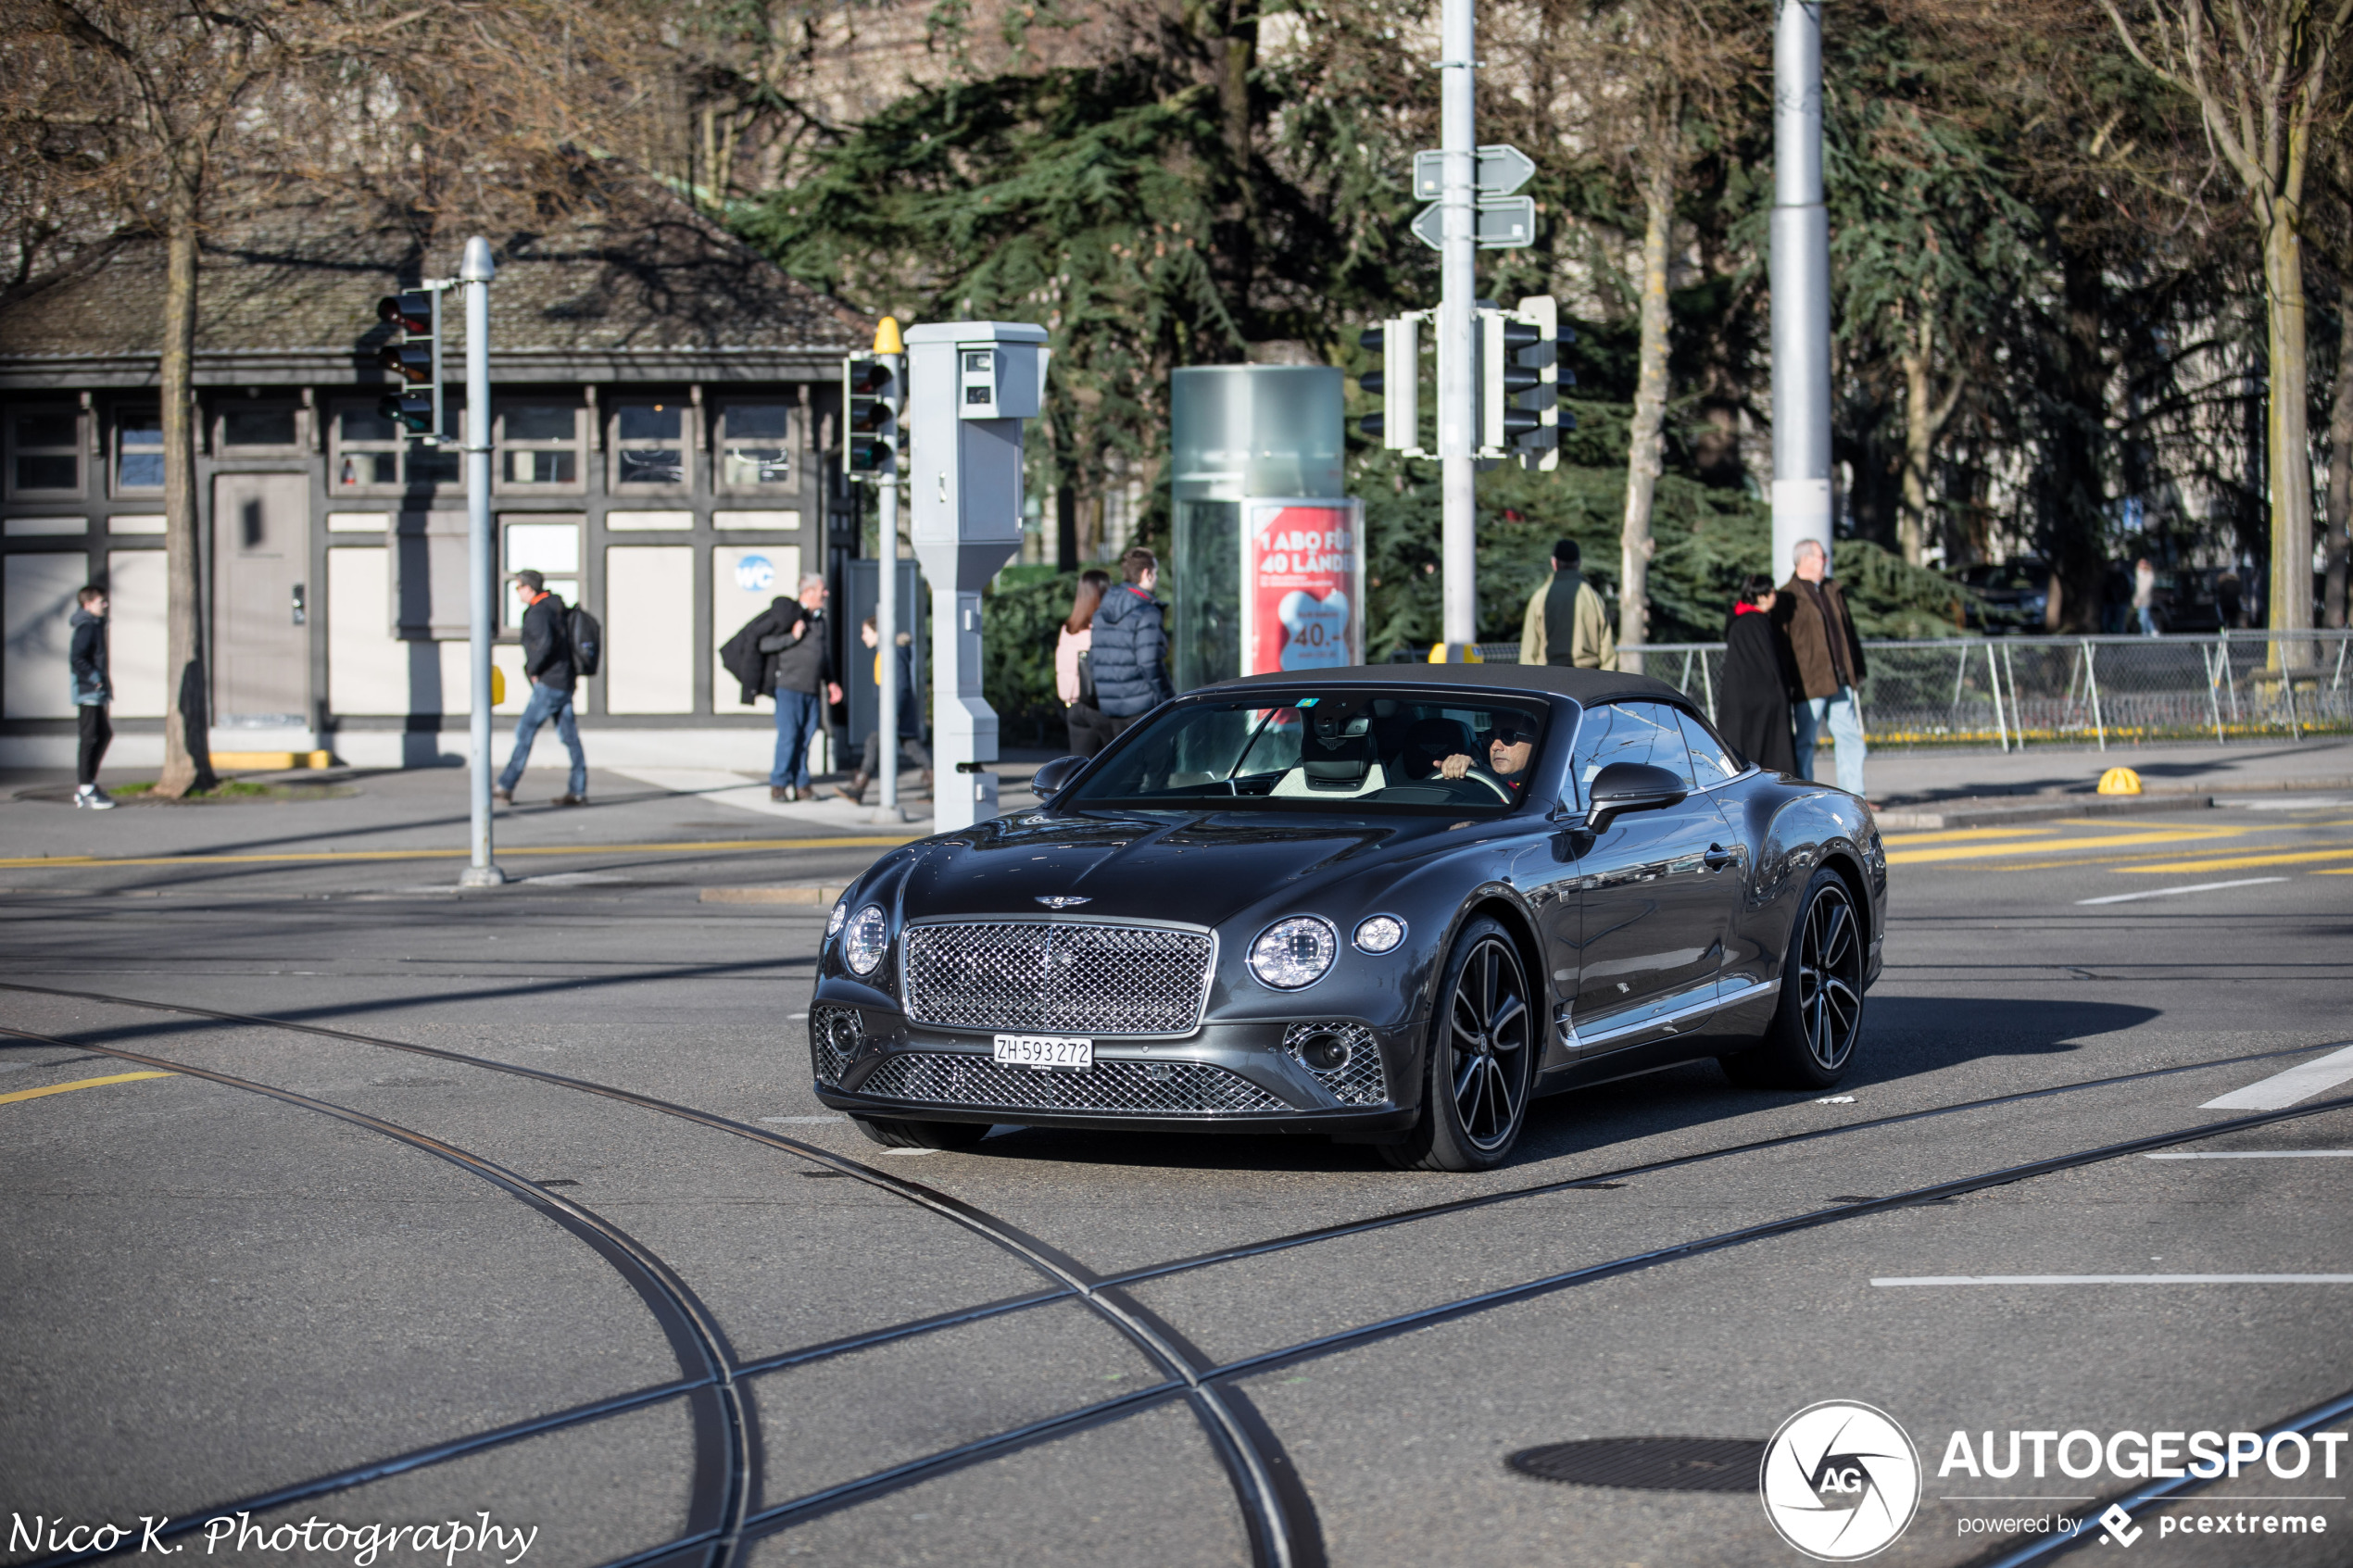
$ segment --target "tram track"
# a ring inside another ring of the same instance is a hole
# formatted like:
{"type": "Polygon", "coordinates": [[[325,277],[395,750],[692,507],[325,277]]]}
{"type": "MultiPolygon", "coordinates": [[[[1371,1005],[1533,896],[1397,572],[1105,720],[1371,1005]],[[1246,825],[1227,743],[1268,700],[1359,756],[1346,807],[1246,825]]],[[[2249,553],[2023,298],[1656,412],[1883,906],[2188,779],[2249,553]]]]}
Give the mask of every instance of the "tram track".
{"type": "MultiPolygon", "coordinates": [[[[434,1047],[305,1023],[51,987],[0,982],[6,989],[342,1040],[521,1076],[619,1101],[752,1140],[847,1174],[952,1220],[1021,1258],[1052,1283],[1044,1289],[736,1364],[736,1379],[827,1359],[1065,1299],[1082,1300],[1164,1370],[1163,1381],[741,1515],[736,1538],[746,1542],[968,1466],[1125,1418],[1179,1398],[1188,1403],[1229,1473],[1259,1562],[1308,1565],[1324,1560],[1311,1503],[1278,1444],[1236,1386],[1252,1376],[1504,1306],[1727,1248],[2208,1136],[2353,1106],[2353,1098],[2180,1129],[1656,1248],[1447,1302],[1219,1364],[1194,1350],[1120,1287],[1368,1232],[1743,1155],[1997,1106],[2330,1049],[2331,1043],[2249,1052],[2018,1091],[1765,1138],[1325,1226],[1100,1276],[1023,1231],[960,1199],[780,1134],[615,1086],[434,1047]]],[[[599,1403],[382,1462],[409,1469],[617,1413],[599,1403]]],[[[218,1076],[113,1047],[7,1030],[16,1036],[218,1076]]],[[[374,1477],[374,1466],[300,1485],[306,1498],[374,1477]]],[[[673,1386],[617,1397],[632,1409],[683,1391],[673,1386]]],[[[696,1544],[682,1538],[648,1556],[661,1556],[696,1544]]]]}
{"type": "MultiPolygon", "coordinates": [[[[1251,1411],[1235,1409],[1240,1398],[1213,1390],[1199,1376],[1198,1360],[1173,1342],[1170,1331],[1147,1308],[1106,1294],[1090,1272],[1029,1234],[960,1199],[783,1135],[634,1091],[459,1052],[311,1025],[89,993],[0,982],[0,988],[338,1039],[516,1075],[605,1098],[761,1143],[849,1175],[946,1218],[1004,1250],[1055,1284],[1056,1289],[1015,1299],[1025,1306],[1075,1298],[1162,1370],[1164,1383],[1147,1392],[1181,1395],[1196,1417],[1237,1494],[1256,1562],[1265,1568],[1313,1568],[1322,1552],[1301,1536],[1294,1521],[1302,1499],[1283,1482],[1289,1464],[1261,1450],[1272,1436],[1251,1411]]],[[[248,1089],[372,1128],[487,1174],[520,1197],[547,1199],[585,1216],[585,1208],[550,1194],[503,1168],[395,1124],[289,1091],[124,1049],[0,1026],[0,1035],[67,1048],[84,1049],[248,1089]]],[[[744,1523],[743,1434],[738,1377],[822,1358],[790,1352],[739,1367],[723,1355],[719,1362],[736,1404],[736,1528],[723,1538],[711,1568],[724,1568],[744,1523]]],[[[903,1333],[852,1337],[824,1349],[828,1356],[911,1336],[903,1333]]],[[[763,1514],[772,1523],[811,1515],[811,1499],[763,1514]]],[[[926,1333],[990,1314],[948,1313],[924,1323],[926,1333]]],[[[56,1566],[112,1554],[87,1553],[56,1560],[56,1566]]],[[[674,1280],[667,1266],[640,1248],[643,1258],[674,1280]]],[[[927,1474],[930,1467],[919,1460],[911,1469],[927,1474]]]]}

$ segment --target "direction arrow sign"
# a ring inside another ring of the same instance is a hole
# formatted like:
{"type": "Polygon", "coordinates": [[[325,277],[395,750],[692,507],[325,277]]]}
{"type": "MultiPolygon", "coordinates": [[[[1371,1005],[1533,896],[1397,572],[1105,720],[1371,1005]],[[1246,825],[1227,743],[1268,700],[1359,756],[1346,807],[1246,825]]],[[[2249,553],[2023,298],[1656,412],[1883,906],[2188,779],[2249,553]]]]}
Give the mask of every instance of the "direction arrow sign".
{"type": "MultiPolygon", "coordinates": [[[[1475,167],[1475,190],[1480,197],[1503,197],[1516,192],[1536,172],[1532,159],[1510,144],[1490,144],[1478,147],[1475,167]]],[[[1416,153],[1413,172],[1414,194],[1417,200],[1433,201],[1441,199],[1443,175],[1443,152],[1425,149],[1416,153]]]]}
{"type": "MultiPolygon", "coordinates": [[[[1535,204],[1531,196],[1512,196],[1480,201],[1476,208],[1476,243],[1478,248],[1515,248],[1532,245],[1536,230],[1535,204]]],[[[1434,203],[1416,215],[1410,228],[1415,236],[1432,249],[1442,249],[1442,206],[1434,203]]]]}

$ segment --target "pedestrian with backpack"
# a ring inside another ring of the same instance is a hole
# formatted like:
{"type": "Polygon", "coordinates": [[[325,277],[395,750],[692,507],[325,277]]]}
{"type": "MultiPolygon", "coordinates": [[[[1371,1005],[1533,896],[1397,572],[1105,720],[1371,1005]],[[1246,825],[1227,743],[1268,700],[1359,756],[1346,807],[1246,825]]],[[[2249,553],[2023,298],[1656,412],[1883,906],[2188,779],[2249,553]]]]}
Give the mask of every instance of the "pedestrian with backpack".
{"type": "MultiPolygon", "coordinates": [[[[583,661],[573,646],[573,619],[560,597],[547,591],[542,573],[528,570],[515,573],[512,585],[524,608],[521,630],[525,672],[532,684],[530,697],[515,729],[515,747],[493,791],[496,799],[512,805],[514,790],[527,764],[537,729],[551,719],[570,758],[570,773],[566,792],[551,801],[560,808],[587,805],[586,764],[574,714],[574,690],[583,661]]],[[[577,616],[593,640],[596,623],[583,614],[577,616]]],[[[594,667],[593,650],[587,662],[594,667]]]]}
{"type": "Polygon", "coordinates": [[[75,806],[102,809],[112,809],[116,803],[96,785],[97,771],[112,735],[107,709],[111,700],[107,633],[108,597],[105,589],[93,585],[79,590],[76,607],[69,617],[70,633],[69,659],[72,701],[77,712],[79,738],[75,806]]]}

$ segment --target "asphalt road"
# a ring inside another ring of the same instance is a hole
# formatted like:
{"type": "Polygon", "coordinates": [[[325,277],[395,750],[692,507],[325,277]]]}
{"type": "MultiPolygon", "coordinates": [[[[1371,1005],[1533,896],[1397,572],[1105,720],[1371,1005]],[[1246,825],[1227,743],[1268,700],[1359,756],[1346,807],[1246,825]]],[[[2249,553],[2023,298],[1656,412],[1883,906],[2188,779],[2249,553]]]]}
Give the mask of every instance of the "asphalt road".
{"type": "MultiPolygon", "coordinates": [[[[355,1562],[302,1523],[535,1527],[523,1562],[612,1564],[741,1518],[750,1563],[1794,1563],[1755,1491],[1635,1490],[1532,1479],[1505,1457],[1573,1439],[1763,1438],[1818,1400],[1865,1401],[1907,1431],[1922,1465],[1919,1513],[1879,1562],[1969,1564],[2036,1538],[2002,1523],[2086,1516],[2137,1484],[2110,1474],[1969,1475],[1949,1447],[2017,1433],[2262,1432],[2353,1391],[2353,1060],[2235,1108],[2207,1104],[2353,1044],[2353,796],[2280,797],[2208,810],[1889,836],[1894,922],[1856,1069],[1833,1097],[1745,1092],[1694,1066],[1540,1103],[1515,1163],[1484,1177],[1399,1173],[1325,1142],[1001,1132],[971,1154],[879,1151],[810,1095],[803,1023],[821,908],[699,903],[704,886],[838,881],[891,835],[745,813],[599,777],[598,808],[502,822],[517,886],[453,893],[457,780],[450,774],[365,778],[328,799],[89,814],[38,801],[1,802],[0,1301],[0,1562],[42,1560],[27,1528],[172,1518],[184,1561],[355,1562]],[[252,1530],[208,1538],[200,1521],[235,1503],[252,1530]]],[[[2264,1469],[2135,1510],[2132,1562],[2340,1564],[2353,1555],[2353,1444],[2286,1480],[2264,1469]],[[2293,1512],[2308,1534],[2259,1533],[2293,1512]]],[[[447,1531],[373,1562],[508,1561],[447,1531]]]]}

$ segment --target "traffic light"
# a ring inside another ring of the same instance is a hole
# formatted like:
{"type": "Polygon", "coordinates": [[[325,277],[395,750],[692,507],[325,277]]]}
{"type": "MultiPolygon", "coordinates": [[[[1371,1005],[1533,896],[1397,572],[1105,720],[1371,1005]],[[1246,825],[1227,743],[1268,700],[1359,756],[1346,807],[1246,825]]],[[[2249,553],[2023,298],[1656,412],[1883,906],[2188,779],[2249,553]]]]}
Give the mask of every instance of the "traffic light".
{"type": "MultiPolygon", "coordinates": [[[[1514,311],[1487,307],[1478,312],[1480,455],[1490,458],[1516,458],[1525,469],[1556,469],[1563,414],[1559,408],[1558,317],[1556,302],[1549,296],[1527,296],[1514,311]]],[[[1567,416],[1567,428],[1574,429],[1573,416],[1567,416]]]]}
{"type": "Polygon", "coordinates": [[[1420,327],[1431,313],[1415,312],[1390,319],[1360,334],[1361,347],[1383,354],[1383,370],[1365,372],[1358,378],[1365,392],[1385,399],[1384,408],[1360,419],[1360,428],[1366,435],[1378,439],[1386,449],[1424,456],[1419,446],[1420,327]]]}
{"type": "Polygon", "coordinates": [[[378,307],[380,320],[395,327],[400,335],[382,347],[379,363],[397,378],[401,389],[380,399],[378,411],[407,433],[435,440],[443,432],[442,344],[438,320],[438,292],[422,288],[381,298],[378,307]]]}
{"type": "Polygon", "coordinates": [[[897,475],[903,448],[899,416],[903,395],[888,358],[861,350],[845,357],[844,466],[847,476],[853,481],[876,482],[897,475]]]}

